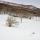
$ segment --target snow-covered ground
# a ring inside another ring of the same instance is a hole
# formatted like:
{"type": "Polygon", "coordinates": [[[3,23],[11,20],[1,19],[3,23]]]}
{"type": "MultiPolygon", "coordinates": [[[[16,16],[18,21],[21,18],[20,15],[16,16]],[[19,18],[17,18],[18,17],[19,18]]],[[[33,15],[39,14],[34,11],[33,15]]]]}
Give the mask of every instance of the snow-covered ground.
{"type": "Polygon", "coordinates": [[[16,27],[7,27],[5,23],[6,23],[6,18],[7,20],[8,15],[0,15],[0,40],[40,40],[40,21],[33,20],[25,19],[23,18],[22,24],[19,17],[18,19],[19,23],[20,24],[16,27]]]}

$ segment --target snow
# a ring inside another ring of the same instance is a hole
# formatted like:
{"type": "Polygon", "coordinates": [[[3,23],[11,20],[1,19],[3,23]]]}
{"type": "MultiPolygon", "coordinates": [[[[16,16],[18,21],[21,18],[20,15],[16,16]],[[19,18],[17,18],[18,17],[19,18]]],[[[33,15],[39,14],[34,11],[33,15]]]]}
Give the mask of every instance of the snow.
{"type": "Polygon", "coordinates": [[[32,20],[27,19],[23,18],[22,24],[19,17],[18,19],[19,23],[19,25],[15,27],[7,27],[5,23],[6,23],[6,18],[7,20],[8,15],[0,15],[0,40],[40,40],[40,21],[32,20]],[[33,34],[34,31],[35,34],[33,34]]]}

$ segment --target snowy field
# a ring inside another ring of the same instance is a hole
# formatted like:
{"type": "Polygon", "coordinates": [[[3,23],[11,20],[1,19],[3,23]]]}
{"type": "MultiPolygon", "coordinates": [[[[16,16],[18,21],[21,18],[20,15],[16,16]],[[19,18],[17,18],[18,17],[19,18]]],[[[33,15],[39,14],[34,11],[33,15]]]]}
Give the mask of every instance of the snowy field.
{"type": "Polygon", "coordinates": [[[15,27],[7,27],[5,23],[6,23],[6,18],[7,20],[8,15],[0,15],[0,40],[40,40],[40,21],[32,20],[27,19],[23,19],[22,24],[19,17],[18,19],[19,23],[20,24],[15,27]]]}

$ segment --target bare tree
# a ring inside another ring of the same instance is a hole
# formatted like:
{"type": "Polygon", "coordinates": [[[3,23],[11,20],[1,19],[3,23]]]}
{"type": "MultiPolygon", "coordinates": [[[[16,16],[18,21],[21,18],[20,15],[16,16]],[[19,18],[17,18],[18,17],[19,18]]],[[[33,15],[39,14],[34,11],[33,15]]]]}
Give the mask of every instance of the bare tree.
{"type": "Polygon", "coordinates": [[[13,24],[13,28],[18,22],[16,21],[17,20],[12,17],[14,16],[8,16],[7,21],[6,22],[7,26],[12,27],[13,24]]]}

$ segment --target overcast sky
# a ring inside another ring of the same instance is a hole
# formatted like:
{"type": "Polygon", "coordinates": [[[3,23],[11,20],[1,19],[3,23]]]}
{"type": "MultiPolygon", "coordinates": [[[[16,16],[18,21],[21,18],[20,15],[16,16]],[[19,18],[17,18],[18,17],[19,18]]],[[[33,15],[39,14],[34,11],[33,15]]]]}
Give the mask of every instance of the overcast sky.
{"type": "Polygon", "coordinates": [[[2,0],[5,1],[9,1],[15,3],[23,4],[28,5],[28,4],[33,5],[39,8],[40,8],[40,0],[2,0]]]}

